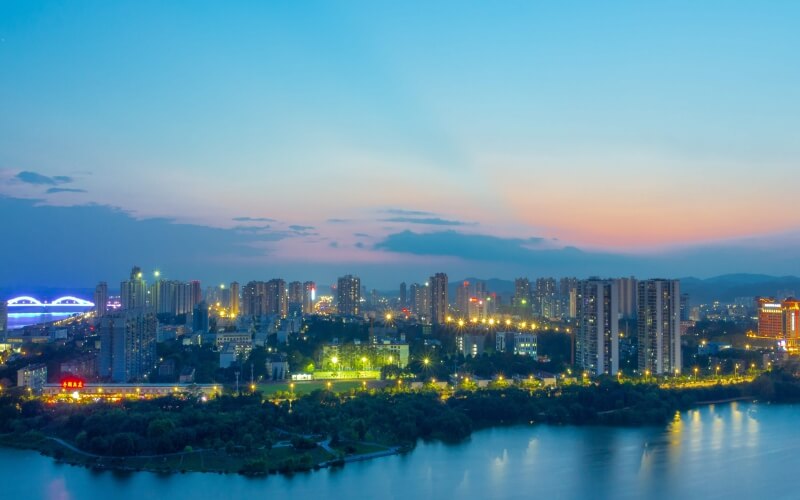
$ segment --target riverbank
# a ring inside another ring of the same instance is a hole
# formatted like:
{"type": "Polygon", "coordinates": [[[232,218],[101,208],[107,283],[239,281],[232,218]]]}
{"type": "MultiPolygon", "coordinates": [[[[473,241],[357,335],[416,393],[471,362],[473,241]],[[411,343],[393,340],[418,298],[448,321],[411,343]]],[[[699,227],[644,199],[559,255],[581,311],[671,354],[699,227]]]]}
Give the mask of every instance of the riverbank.
{"type": "Polygon", "coordinates": [[[477,429],[520,424],[594,425],[630,427],[667,425],[677,412],[702,405],[749,399],[790,403],[800,399],[800,383],[792,377],[775,374],[737,385],[665,389],[657,385],[600,380],[595,384],[570,385],[538,390],[510,385],[485,389],[442,392],[433,389],[368,391],[347,394],[319,391],[288,401],[271,401],[259,395],[220,396],[207,401],[173,397],[151,400],[80,404],[46,404],[34,398],[0,396],[0,445],[34,449],[63,462],[94,468],[132,471],[237,473],[248,475],[295,472],[337,466],[399,453],[422,441],[458,442],[466,439],[477,429]]]}

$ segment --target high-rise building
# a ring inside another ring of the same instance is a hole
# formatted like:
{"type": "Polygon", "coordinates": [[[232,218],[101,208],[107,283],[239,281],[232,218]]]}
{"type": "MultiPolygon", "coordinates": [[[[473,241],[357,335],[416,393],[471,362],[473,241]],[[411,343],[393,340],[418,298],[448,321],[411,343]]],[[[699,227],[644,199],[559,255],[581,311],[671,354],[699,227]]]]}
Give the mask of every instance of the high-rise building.
{"type": "Polygon", "coordinates": [[[147,287],[141,270],[138,266],[134,266],[131,271],[129,280],[121,282],[120,288],[121,292],[121,309],[139,309],[147,307],[147,287]]]}
{"type": "Polygon", "coordinates": [[[556,319],[560,318],[560,302],[558,298],[556,283],[555,278],[538,278],[536,281],[534,296],[534,313],[548,319],[556,319]]]}
{"type": "Polygon", "coordinates": [[[230,313],[233,317],[237,317],[240,312],[240,286],[238,282],[235,281],[230,283],[230,300],[228,305],[230,313]]]}
{"type": "Polygon", "coordinates": [[[101,378],[109,379],[114,382],[127,382],[145,380],[148,372],[154,368],[156,360],[156,345],[157,323],[155,314],[141,308],[136,310],[124,310],[108,314],[100,319],[100,333],[101,347],[99,363],[99,371],[101,378]]]}
{"type": "Polygon", "coordinates": [[[414,300],[414,311],[418,318],[424,320],[425,322],[429,322],[431,317],[431,300],[430,285],[428,281],[424,284],[415,284],[413,300],[414,300]]]}
{"type": "Polygon", "coordinates": [[[577,325],[575,337],[575,354],[576,364],[583,370],[595,375],[609,374],[616,375],[619,369],[619,296],[616,280],[591,279],[579,281],[576,290],[576,313],[577,325]]]}
{"type": "Polygon", "coordinates": [[[407,286],[405,282],[401,282],[399,290],[399,309],[404,309],[407,305],[407,286]]]}
{"type": "Polygon", "coordinates": [[[689,294],[685,293],[680,294],[680,321],[690,321],[690,305],[689,294]]]}
{"type": "Polygon", "coordinates": [[[298,281],[293,281],[288,284],[288,315],[293,316],[300,316],[303,312],[303,305],[304,293],[303,284],[298,281]]]}
{"type": "MultiPolygon", "coordinates": [[[[107,311],[108,293],[108,287],[107,283],[103,281],[98,283],[95,289],[93,298],[95,306],[95,310],[97,317],[101,317],[105,315],[107,311]]],[[[2,321],[1,317],[0,321],[2,321]]]]}
{"type": "Polygon", "coordinates": [[[779,339],[783,337],[784,318],[782,305],[780,301],[770,297],[757,297],[756,301],[758,309],[758,333],[760,337],[779,339]]]}
{"type": "Polygon", "coordinates": [[[619,300],[620,314],[622,318],[631,319],[636,317],[637,305],[637,280],[633,277],[621,278],[617,279],[618,287],[620,296],[619,300]]]}
{"type": "Polygon", "coordinates": [[[638,282],[638,368],[640,372],[649,372],[656,375],[669,374],[679,374],[682,368],[681,357],[680,316],[680,282],[676,280],[653,279],[638,282]]]}
{"type": "Polygon", "coordinates": [[[303,283],[303,314],[313,314],[314,310],[314,304],[316,300],[316,287],[315,282],[311,281],[307,281],[303,283]]]}
{"type": "Polygon", "coordinates": [[[192,314],[192,330],[196,333],[209,333],[209,309],[206,301],[202,301],[194,306],[192,314]]]}
{"type": "Polygon", "coordinates": [[[431,302],[431,322],[434,324],[444,324],[448,314],[448,276],[444,273],[437,273],[429,279],[430,286],[431,302]]]}
{"type": "Polygon", "coordinates": [[[288,295],[286,283],[283,279],[276,278],[266,282],[266,313],[270,315],[277,315],[283,318],[287,316],[288,312],[288,295]]]}
{"type": "Polygon", "coordinates": [[[200,281],[196,280],[190,281],[191,291],[191,306],[193,307],[198,304],[203,300],[201,285],[200,281]]]}
{"type": "Polygon", "coordinates": [[[577,278],[564,277],[560,279],[559,286],[561,309],[561,313],[562,317],[566,317],[571,319],[576,317],[577,303],[577,290],[578,282],[577,278]]]}
{"type": "Polygon", "coordinates": [[[361,288],[361,283],[360,278],[349,275],[338,278],[337,285],[337,294],[338,310],[339,314],[344,315],[354,316],[358,315],[360,310],[361,288]]]}
{"type": "Polygon", "coordinates": [[[250,281],[243,287],[241,303],[241,313],[246,316],[259,316],[262,314],[261,309],[261,297],[259,293],[259,282],[254,281],[250,281]]]}
{"type": "Polygon", "coordinates": [[[532,295],[531,284],[528,278],[515,278],[515,292],[512,300],[514,309],[516,313],[522,315],[523,317],[528,315],[532,308],[532,295]]]}
{"type": "Polygon", "coordinates": [[[783,330],[784,336],[787,342],[787,347],[796,348],[800,342],[800,300],[790,297],[785,299],[782,303],[784,322],[784,326],[783,330]]]}
{"type": "Polygon", "coordinates": [[[471,293],[470,281],[462,281],[456,289],[456,306],[457,312],[460,317],[469,320],[469,313],[471,293]]]}

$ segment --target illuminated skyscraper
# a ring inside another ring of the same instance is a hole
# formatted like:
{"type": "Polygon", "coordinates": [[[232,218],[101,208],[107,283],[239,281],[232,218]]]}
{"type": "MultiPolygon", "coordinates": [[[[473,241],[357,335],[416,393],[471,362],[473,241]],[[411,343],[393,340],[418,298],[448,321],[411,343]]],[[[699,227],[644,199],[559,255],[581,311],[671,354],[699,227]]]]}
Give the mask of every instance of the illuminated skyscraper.
{"type": "Polygon", "coordinates": [[[619,369],[619,295],[616,280],[603,280],[593,279],[579,281],[576,290],[576,311],[577,325],[575,337],[575,354],[576,364],[583,370],[595,375],[609,374],[616,375],[619,369]]]}
{"type": "Polygon", "coordinates": [[[101,317],[105,315],[107,311],[108,293],[108,287],[107,283],[103,281],[104,282],[99,282],[95,289],[93,298],[95,306],[95,310],[97,317],[101,317]]]}
{"type": "Polygon", "coordinates": [[[145,375],[154,368],[156,360],[156,342],[157,322],[155,314],[142,308],[135,310],[126,310],[106,314],[100,321],[100,336],[101,346],[99,362],[99,371],[101,378],[108,379],[114,382],[126,382],[146,380],[145,375]]]}
{"type": "Polygon", "coordinates": [[[653,279],[638,282],[638,368],[640,372],[648,371],[654,375],[669,374],[679,374],[682,368],[681,359],[680,314],[680,282],[676,280],[653,279]]]}
{"type": "Polygon", "coordinates": [[[429,279],[430,286],[429,286],[431,297],[431,322],[434,324],[444,324],[448,313],[448,276],[444,273],[437,273],[429,279]]]}
{"type": "Polygon", "coordinates": [[[758,333],[760,337],[778,339],[783,338],[784,318],[782,305],[780,301],[770,297],[759,297],[756,299],[758,308],[758,333]]]}
{"type": "Polygon", "coordinates": [[[337,290],[338,312],[342,315],[347,315],[354,316],[359,315],[361,294],[361,282],[359,278],[351,275],[338,278],[337,285],[337,290]]]}

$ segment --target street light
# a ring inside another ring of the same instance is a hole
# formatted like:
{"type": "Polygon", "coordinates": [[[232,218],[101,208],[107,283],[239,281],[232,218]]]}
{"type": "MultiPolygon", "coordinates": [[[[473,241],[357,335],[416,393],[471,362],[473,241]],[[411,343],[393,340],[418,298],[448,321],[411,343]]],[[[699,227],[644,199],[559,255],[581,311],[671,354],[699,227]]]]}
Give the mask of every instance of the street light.
{"type": "Polygon", "coordinates": [[[697,381],[698,373],[698,367],[694,367],[693,372],[694,370],[695,381],[697,381]]]}

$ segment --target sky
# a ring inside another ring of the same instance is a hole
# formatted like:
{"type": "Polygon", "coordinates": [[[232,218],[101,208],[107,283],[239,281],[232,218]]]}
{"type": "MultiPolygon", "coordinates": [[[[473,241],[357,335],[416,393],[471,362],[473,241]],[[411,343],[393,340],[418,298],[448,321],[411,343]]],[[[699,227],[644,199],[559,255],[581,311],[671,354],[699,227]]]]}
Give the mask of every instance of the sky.
{"type": "Polygon", "coordinates": [[[591,2],[354,1],[196,2],[115,1],[51,2],[5,0],[0,5],[0,253],[0,286],[89,286],[99,280],[119,281],[134,264],[176,278],[221,282],[278,277],[328,282],[345,273],[359,273],[369,287],[388,288],[444,270],[454,278],[568,275],[707,276],[736,272],[800,275],[800,213],[797,209],[800,145],[800,2],[717,1],[591,2]]]}

